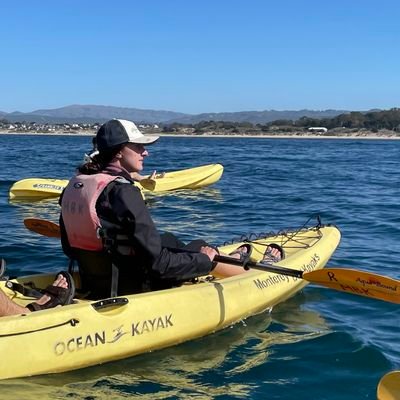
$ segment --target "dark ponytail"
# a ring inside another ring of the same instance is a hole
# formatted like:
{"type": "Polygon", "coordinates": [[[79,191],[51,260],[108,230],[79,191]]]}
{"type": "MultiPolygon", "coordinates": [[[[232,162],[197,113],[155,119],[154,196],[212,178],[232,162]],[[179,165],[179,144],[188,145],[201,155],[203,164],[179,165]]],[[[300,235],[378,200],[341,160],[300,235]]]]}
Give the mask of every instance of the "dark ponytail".
{"type": "Polygon", "coordinates": [[[107,166],[115,157],[118,152],[123,148],[125,144],[121,144],[105,151],[95,153],[89,156],[89,161],[79,166],[78,169],[79,172],[86,175],[90,175],[98,173],[104,170],[107,166]]]}

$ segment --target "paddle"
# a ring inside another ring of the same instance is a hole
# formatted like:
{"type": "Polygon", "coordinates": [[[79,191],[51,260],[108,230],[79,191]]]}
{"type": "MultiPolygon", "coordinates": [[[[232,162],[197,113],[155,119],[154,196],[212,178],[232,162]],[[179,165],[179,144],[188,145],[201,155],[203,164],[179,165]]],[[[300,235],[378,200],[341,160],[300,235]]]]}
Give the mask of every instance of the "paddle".
{"type": "Polygon", "coordinates": [[[143,188],[148,190],[150,191],[154,191],[156,183],[154,180],[155,179],[148,178],[144,178],[138,182],[143,188]]]}
{"type": "MultiPolygon", "coordinates": [[[[215,261],[235,265],[242,266],[246,269],[256,269],[301,279],[307,280],[309,282],[330,288],[335,290],[394,303],[400,303],[400,281],[383,276],[353,269],[343,268],[326,268],[309,272],[268,264],[259,263],[250,261],[244,265],[240,260],[225,256],[220,255],[215,257],[215,261]]],[[[45,220],[32,218],[24,220],[24,224],[28,229],[45,236],[61,238],[59,225],[53,222],[45,220]]],[[[259,281],[258,284],[263,286],[263,281],[259,281]]]]}
{"type": "Polygon", "coordinates": [[[24,224],[26,228],[41,235],[51,237],[57,238],[61,238],[60,228],[59,225],[53,222],[46,220],[34,218],[29,218],[24,220],[24,224]]]}
{"type": "Polygon", "coordinates": [[[392,371],[383,376],[380,381],[377,388],[377,400],[400,400],[400,371],[392,371]]]}
{"type": "MultiPolygon", "coordinates": [[[[312,283],[327,287],[335,290],[394,303],[400,303],[400,281],[380,275],[348,268],[328,268],[307,272],[269,264],[250,262],[245,265],[245,268],[257,269],[302,279],[312,283]]],[[[216,256],[215,261],[236,265],[244,265],[238,260],[223,256],[216,256]]]]}

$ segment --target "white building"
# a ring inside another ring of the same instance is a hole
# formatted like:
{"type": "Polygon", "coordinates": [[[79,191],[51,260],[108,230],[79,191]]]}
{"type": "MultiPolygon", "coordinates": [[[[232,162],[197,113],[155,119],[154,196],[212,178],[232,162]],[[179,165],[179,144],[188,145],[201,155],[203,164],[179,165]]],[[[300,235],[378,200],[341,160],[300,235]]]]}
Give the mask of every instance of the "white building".
{"type": "Polygon", "coordinates": [[[311,127],[307,129],[309,130],[307,131],[314,132],[318,132],[325,133],[329,130],[327,128],[323,127],[311,127]]]}

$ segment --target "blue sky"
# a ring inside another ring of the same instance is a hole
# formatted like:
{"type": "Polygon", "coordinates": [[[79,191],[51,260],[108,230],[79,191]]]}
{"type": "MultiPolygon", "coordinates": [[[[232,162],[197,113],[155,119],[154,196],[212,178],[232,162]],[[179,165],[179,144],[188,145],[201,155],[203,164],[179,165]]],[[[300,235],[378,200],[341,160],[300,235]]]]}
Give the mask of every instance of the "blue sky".
{"type": "Polygon", "coordinates": [[[2,0],[0,4],[1,61],[0,66],[0,111],[30,111],[45,108],[57,108],[72,104],[92,104],[176,111],[190,113],[259,110],[340,109],[357,110],[400,107],[400,4],[398,0],[365,1],[359,0],[312,1],[204,0],[199,1],[181,0],[128,1],[122,0],[40,0],[36,1],[2,0]]]}

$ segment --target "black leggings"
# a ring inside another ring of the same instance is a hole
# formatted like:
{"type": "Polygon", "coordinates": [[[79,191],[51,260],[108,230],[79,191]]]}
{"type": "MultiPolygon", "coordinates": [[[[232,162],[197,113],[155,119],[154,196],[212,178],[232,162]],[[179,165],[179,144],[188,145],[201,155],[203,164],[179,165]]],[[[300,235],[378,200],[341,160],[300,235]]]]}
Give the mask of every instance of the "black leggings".
{"type": "Polygon", "coordinates": [[[179,239],[173,234],[169,232],[167,232],[161,235],[161,245],[172,250],[176,249],[179,250],[183,250],[199,252],[202,246],[210,246],[208,243],[200,239],[192,241],[186,244],[179,239]]]}

